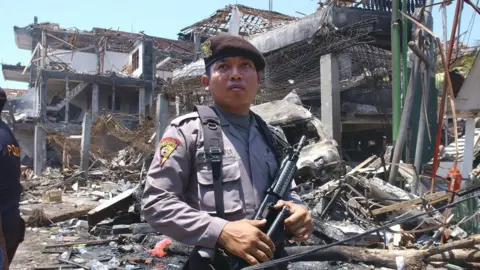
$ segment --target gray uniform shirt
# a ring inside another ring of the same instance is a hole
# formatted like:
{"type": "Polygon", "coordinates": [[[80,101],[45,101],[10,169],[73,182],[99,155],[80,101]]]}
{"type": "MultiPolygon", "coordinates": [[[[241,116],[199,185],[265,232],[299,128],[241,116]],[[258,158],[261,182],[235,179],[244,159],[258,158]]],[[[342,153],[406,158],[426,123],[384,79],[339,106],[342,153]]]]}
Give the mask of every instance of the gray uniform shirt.
{"type": "MultiPolygon", "coordinates": [[[[248,138],[250,143],[246,147],[241,135],[222,113],[219,113],[222,129],[224,148],[222,175],[223,192],[226,220],[216,217],[212,172],[210,163],[205,157],[202,126],[197,112],[193,112],[174,119],[167,128],[157,149],[146,177],[146,183],[142,201],[144,218],[159,232],[176,240],[189,245],[202,246],[208,248],[215,248],[219,235],[228,221],[233,221],[251,217],[256,207],[260,204],[266,190],[271,183],[278,169],[278,164],[274,154],[263,137],[255,120],[251,118],[248,138]],[[251,173],[251,178],[246,168],[250,167],[251,173]],[[244,161],[249,160],[248,166],[244,161]]],[[[285,199],[301,203],[299,196],[292,190],[285,199]]]]}

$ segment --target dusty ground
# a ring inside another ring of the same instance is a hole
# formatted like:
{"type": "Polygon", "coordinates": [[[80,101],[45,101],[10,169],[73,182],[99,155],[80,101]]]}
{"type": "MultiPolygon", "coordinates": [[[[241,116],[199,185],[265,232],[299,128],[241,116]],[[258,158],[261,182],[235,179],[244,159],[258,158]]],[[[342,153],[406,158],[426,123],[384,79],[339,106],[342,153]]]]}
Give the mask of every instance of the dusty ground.
{"type": "Polygon", "coordinates": [[[55,264],[58,262],[56,258],[57,258],[58,254],[43,254],[42,251],[46,245],[59,243],[59,241],[50,238],[52,234],[54,236],[54,232],[55,228],[38,228],[32,229],[30,228],[26,233],[25,240],[19,247],[12,263],[9,269],[17,269],[22,270],[33,269],[39,266],[55,264]]]}
{"type": "MultiPolygon", "coordinates": [[[[24,241],[19,247],[12,263],[9,269],[34,269],[41,266],[52,265],[60,263],[57,259],[60,253],[42,253],[45,246],[55,244],[60,244],[79,240],[83,240],[90,237],[86,231],[79,230],[60,234],[65,228],[60,227],[59,222],[58,226],[54,225],[41,227],[27,227],[24,241]]],[[[48,217],[53,217],[72,212],[88,207],[92,208],[100,202],[94,201],[87,197],[77,196],[71,196],[63,195],[62,202],[50,203],[28,203],[20,206],[20,210],[25,221],[28,222],[30,214],[36,209],[42,209],[48,217]]]]}

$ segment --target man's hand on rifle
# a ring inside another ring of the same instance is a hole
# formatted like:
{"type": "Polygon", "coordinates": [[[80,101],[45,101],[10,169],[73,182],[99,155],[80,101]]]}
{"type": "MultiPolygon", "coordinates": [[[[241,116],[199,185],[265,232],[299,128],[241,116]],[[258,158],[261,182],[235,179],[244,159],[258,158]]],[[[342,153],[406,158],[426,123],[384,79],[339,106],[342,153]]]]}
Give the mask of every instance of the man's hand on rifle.
{"type": "Polygon", "coordinates": [[[286,205],[290,210],[291,216],[285,219],[285,224],[286,230],[294,236],[293,241],[305,241],[309,238],[313,231],[313,225],[311,216],[309,212],[306,207],[293,203],[295,202],[279,200],[274,208],[279,209],[286,205]]]}
{"type": "Polygon", "coordinates": [[[218,240],[218,244],[232,254],[243,259],[250,264],[257,264],[260,262],[265,262],[272,258],[275,247],[270,238],[260,230],[261,227],[266,225],[266,220],[252,220],[244,219],[233,222],[228,222],[223,229],[218,240]]]}

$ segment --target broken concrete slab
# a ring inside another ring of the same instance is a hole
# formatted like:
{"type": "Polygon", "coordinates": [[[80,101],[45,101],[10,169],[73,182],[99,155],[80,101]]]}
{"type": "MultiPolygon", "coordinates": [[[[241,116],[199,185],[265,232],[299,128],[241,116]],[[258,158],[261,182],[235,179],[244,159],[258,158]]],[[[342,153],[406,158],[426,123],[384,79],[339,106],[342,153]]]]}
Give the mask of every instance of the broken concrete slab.
{"type": "Polygon", "coordinates": [[[325,16],[325,10],[318,10],[318,11],[281,27],[257,35],[250,39],[250,42],[259,49],[262,53],[266,53],[277,50],[297,42],[299,42],[312,37],[317,31],[325,16]]]}
{"type": "Polygon", "coordinates": [[[136,223],[131,225],[132,233],[135,234],[146,234],[155,233],[157,232],[150,224],[146,223],[136,223]]]}
{"type": "Polygon", "coordinates": [[[90,228],[94,226],[101,221],[107,218],[112,217],[120,210],[124,210],[129,208],[133,204],[134,200],[133,195],[137,188],[132,188],[123,192],[117,196],[105,202],[98,206],[94,209],[88,212],[88,223],[90,228]]]}
{"type": "Polygon", "coordinates": [[[130,225],[120,224],[116,224],[118,225],[113,225],[112,230],[113,235],[125,234],[129,234],[132,233],[131,227],[130,225]]]}
{"type": "MultiPolygon", "coordinates": [[[[340,241],[351,237],[365,232],[366,230],[362,228],[356,224],[347,222],[337,221],[331,221],[315,220],[314,225],[323,233],[330,238],[336,241],[340,241]]],[[[373,244],[378,243],[382,241],[378,234],[373,234],[371,235],[367,235],[357,240],[345,243],[346,245],[357,246],[369,246],[373,244]]]]}
{"type": "Polygon", "coordinates": [[[253,106],[251,109],[262,117],[266,123],[273,126],[281,131],[282,137],[292,144],[297,143],[299,138],[295,134],[302,133],[306,134],[308,143],[302,150],[297,164],[298,168],[298,174],[305,178],[314,178],[324,182],[332,179],[329,173],[335,170],[341,164],[341,158],[337,148],[338,144],[332,137],[332,136],[325,128],[320,120],[306,108],[302,106],[299,96],[293,90],[281,100],[277,100],[253,106]]]}

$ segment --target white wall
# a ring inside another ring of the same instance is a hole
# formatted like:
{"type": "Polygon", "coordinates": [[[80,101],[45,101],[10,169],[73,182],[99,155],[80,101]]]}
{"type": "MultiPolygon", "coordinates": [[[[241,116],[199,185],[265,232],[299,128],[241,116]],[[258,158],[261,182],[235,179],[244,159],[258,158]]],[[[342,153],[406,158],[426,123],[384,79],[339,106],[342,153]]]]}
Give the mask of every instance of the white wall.
{"type": "MultiPolygon", "coordinates": [[[[68,64],[77,72],[96,73],[97,67],[97,55],[93,53],[77,52],[72,52],[68,53],[59,55],[51,56],[50,57],[54,62],[58,62],[59,59],[64,62],[68,64]]],[[[57,50],[54,52],[70,52],[65,50],[57,50]]],[[[51,60],[47,59],[48,64],[51,60]]]]}
{"type": "MultiPolygon", "coordinates": [[[[68,53],[59,55],[51,56],[50,57],[54,62],[58,62],[60,60],[68,64],[77,72],[96,73],[97,69],[97,56],[95,53],[77,52],[73,52],[65,50],[57,50],[54,52],[68,52],[68,53]]],[[[104,72],[111,71],[119,72],[124,66],[128,60],[128,54],[115,52],[111,52],[107,51],[104,58],[104,72]]],[[[47,57],[47,63],[51,61],[47,57]]]]}
{"type": "Polygon", "coordinates": [[[157,73],[156,73],[158,77],[163,79],[166,80],[173,77],[173,73],[174,72],[170,71],[157,70],[157,73]]]}
{"type": "Polygon", "coordinates": [[[128,64],[129,56],[129,55],[125,53],[113,52],[107,51],[104,58],[104,71],[108,71],[121,72],[122,69],[128,64]]]}
{"type": "Polygon", "coordinates": [[[455,101],[455,108],[457,112],[480,111],[480,93],[479,95],[480,87],[478,81],[479,76],[480,78],[480,55],[478,55],[475,61],[471,70],[467,76],[463,84],[455,101]]]}

